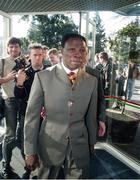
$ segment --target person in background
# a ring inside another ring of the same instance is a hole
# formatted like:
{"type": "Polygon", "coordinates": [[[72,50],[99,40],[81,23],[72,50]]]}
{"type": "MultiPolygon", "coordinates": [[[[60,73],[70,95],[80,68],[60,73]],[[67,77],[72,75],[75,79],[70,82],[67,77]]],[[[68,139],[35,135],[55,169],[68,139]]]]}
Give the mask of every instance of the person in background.
{"type": "Polygon", "coordinates": [[[99,53],[96,53],[94,57],[94,64],[92,69],[92,64],[90,58],[88,61],[86,67],[86,72],[92,75],[96,76],[96,77],[98,80],[98,92],[97,109],[97,114],[98,130],[99,128],[98,132],[98,136],[100,137],[103,137],[105,135],[106,129],[106,120],[105,116],[106,104],[104,96],[104,92],[102,80],[102,76],[101,71],[103,67],[103,66],[100,61],[99,57],[99,53]]]}
{"type": "Polygon", "coordinates": [[[96,143],[97,123],[96,114],[97,116],[97,79],[96,77],[85,72],[85,65],[87,64],[88,56],[88,47],[86,39],[82,36],[78,34],[66,34],[62,39],[62,61],[42,72],[36,73],[28,102],[25,120],[24,133],[24,143],[27,167],[33,170],[39,167],[38,178],[41,179],[49,179],[47,178],[55,179],[58,175],[60,168],[64,165],[64,178],[70,179],[89,178],[89,171],[90,153],[94,152],[94,144],[96,143]],[[40,127],[40,110],[43,104],[47,112],[47,115],[40,127]]]}
{"type": "Polygon", "coordinates": [[[59,51],[55,48],[53,48],[49,50],[48,55],[50,60],[53,66],[54,65],[55,65],[60,62],[59,53],[59,51]]]}
{"type": "Polygon", "coordinates": [[[100,62],[102,65],[102,69],[100,70],[102,77],[103,87],[104,91],[104,95],[110,95],[111,78],[112,66],[110,60],[109,62],[108,54],[105,52],[100,52],[99,55],[100,62]]]}
{"type": "Polygon", "coordinates": [[[7,45],[7,49],[8,57],[0,61],[0,82],[2,90],[2,97],[4,98],[5,102],[5,113],[6,125],[6,129],[2,145],[2,159],[3,157],[2,163],[2,167],[1,176],[6,179],[10,178],[12,173],[12,169],[10,165],[11,160],[12,156],[12,151],[13,149],[16,145],[16,131],[18,122],[19,108],[19,102],[16,98],[14,94],[14,89],[17,72],[16,71],[20,63],[16,63],[21,61],[17,61],[17,59],[21,54],[21,47],[22,43],[20,39],[15,37],[11,37],[8,41],[7,45]]]}
{"type": "Polygon", "coordinates": [[[48,47],[44,45],[42,45],[43,49],[43,64],[48,67],[52,66],[52,65],[49,59],[48,55],[49,47],[48,47]]]}
{"type": "MultiPolygon", "coordinates": [[[[48,66],[43,65],[43,49],[41,45],[36,43],[34,44],[30,44],[29,49],[29,57],[31,61],[31,63],[29,67],[24,70],[25,69],[21,69],[18,71],[16,84],[14,89],[14,93],[16,98],[21,100],[21,104],[22,114],[21,113],[22,119],[21,117],[22,125],[23,128],[25,126],[24,125],[24,121],[27,104],[31,88],[32,84],[34,79],[35,73],[45,69],[48,66]]],[[[24,129],[22,128],[21,136],[21,152],[24,159],[25,159],[23,141],[24,143],[23,130],[24,129]]],[[[25,168],[25,171],[22,177],[24,179],[29,179],[31,171],[27,168],[25,168]]]]}
{"type": "MultiPolygon", "coordinates": [[[[117,97],[122,98],[126,95],[125,94],[124,88],[126,77],[124,71],[124,69],[122,68],[120,68],[117,76],[115,80],[117,84],[117,97]]],[[[121,110],[121,108],[123,104],[119,102],[121,101],[117,100],[116,106],[113,108],[116,109],[121,110]]]]}
{"type": "Polygon", "coordinates": [[[93,68],[96,69],[100,70],[102,68],[102,64],[100,63],[99,54],[100,53],[96,53],[94,57],[94,64],[93,68]]]}
{"type": "Polygon", "coordinates": [[[99,54],[100,53],[96,53],[94,57],[94,64],[93,68],[99,71],[101,71],[103,68],[103,66],[100,61],[99,54]]]}
{"type": "Polygon", "coordinates": [[[98,81],[98,92],[97,107],[97,115],[98,131],[98,136],[101,137],[105,135],[106,129],[106,123],[105,125],[106,121],[105,114],[106,105],[104,95],[103,85],[102,82],[102,78],[100,74],[100,71],[94,68],[91,68],[88,64],[86,67],[86,72],[96,77],[98,81]]]}
{"type": "Polygon", "coordinates": [[[98,136],[101,137],[105,135],[106,129],[106,123],[105,125],[106,121],[105,114],[106,104],[104,96],[104,92],[102,80],[102,76],[101,71],[103,67],[103,66],[100,61],[99,57],[99,53],[96,53],[94,57],[94,64],[92,69],[91,64],[91,62],[89,62],[90,60],[88,62],[86,66],[86,72],[92,75],[96,76],[96,77],[98,80],[98,92],[97,109],[97,116],[98,128],[99,128],[98,132],[98,136]]]}
{"type": "Polygon", "coordinates": [[[116,85],[116,79],[119,65],[118,67],[118,65],[117,60],[112,57],[109,57],[109,61],[111,64],[111,78],[110,85],[111,83],[110,88],[110,94],[111,96],[115,96],[116,95],[116,91],[117,87],[116,88],[117,83],[116,85]]]}
{"type": "Polygon", "coordinates": [[[127,100],[131,100],[135,84],[135,80],[138,78],[139,74],[139,70],[136,63],[138,59],[139,55],[138,51],[130,51],[129,54],[128,69],[126,71],[127,80],[126,91],[126,98],[127,100]]]}
{"type": "Polygon", "coordinates": [[[99,54],[100,53],[96,53],[94,57],[95,66],[99,64],[100,63],[99,54]]]}

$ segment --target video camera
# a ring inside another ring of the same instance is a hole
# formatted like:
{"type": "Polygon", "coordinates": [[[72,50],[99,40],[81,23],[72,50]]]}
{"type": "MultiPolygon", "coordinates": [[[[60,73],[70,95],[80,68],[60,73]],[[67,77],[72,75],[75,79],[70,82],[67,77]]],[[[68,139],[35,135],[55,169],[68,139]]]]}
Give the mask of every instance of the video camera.
{"type": "Polygon", "coordinates": [[[27,65],[27,62],[26,57],[22,56],[20,56],[16,58],[15,61],[16,65],[12,68],[13,71],[14,69],[17,73],[19,69],[25,69],[27,65]]]}
{"type": "MultiPolygon", "coordinates": [[[[13,70],[17,72],[21,69],[23,69],[25,72],[28,78],[29,70],[29,68],[28,68],[30,65],[30,61],[28,64],[27,58],[24,56],[20,56],[18,57],[14,60],[16,64],[15,65],[12,69],[13,70]]],[[[16,77],[14,81],[17,81],[17,77],[16,77]]]]}

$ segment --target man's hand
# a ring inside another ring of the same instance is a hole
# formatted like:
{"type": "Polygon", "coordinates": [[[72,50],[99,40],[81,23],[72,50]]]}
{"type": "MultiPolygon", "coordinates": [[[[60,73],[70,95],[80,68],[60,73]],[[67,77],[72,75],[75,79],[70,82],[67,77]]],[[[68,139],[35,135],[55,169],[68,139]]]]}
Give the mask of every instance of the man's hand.
{"type": "Polygon", "coordinates": [[[99,121],[99,125],[98,136],[100,137],[104,136],[106,129],[106,127],[105,122],[99,121]]]}
{"type": "Polygon", "coordinates": [[[17,77],[17,85],[22,86],[24,82],[26,79],[26,72],[25,74],[24,69],[20,69],[18,72],[17,77]]]}
{"type": "Polygon", "coordinates": [[[31,170],[32,171],[36,169],[38,166],[39,168],[39,160],[38,155],[34,154],[36,155],[30,155],[25,157],[25,161],[27,168],[31,170]]]}
{"type": "Polygon", "coordinates": [[[16,77],[16,71],[12,71],[9,73],[4,77],[6,83],[7,82],[11,80],[14,80],[16,77]]]}

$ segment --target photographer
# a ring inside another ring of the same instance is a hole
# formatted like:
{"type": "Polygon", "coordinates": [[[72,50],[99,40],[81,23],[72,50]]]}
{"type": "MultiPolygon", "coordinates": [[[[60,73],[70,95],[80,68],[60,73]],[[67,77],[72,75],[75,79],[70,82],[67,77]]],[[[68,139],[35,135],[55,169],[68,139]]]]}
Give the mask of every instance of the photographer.
{"type": "MultiPolygon", "coordinates": [[[[27,104],[31,88],[34,78],[35,73],[42,70],[46,68],[48,66],[43,65],[43,49],[41,45],[39,44],[31,44],[29,47],[29,57],[31,61],[31,65],[29,66],[24,70],[25,69],[20,69],[18,72],[17,76],[17,80],[14,91],[15,97],[21,100],[22,101],[21,105],[22,115],[21,122],[22,120],[22,128],[23,126],[24,128],[24,120],[27,104]]],[[[23,132],[23,127],[22,129],[21,136],[21,152],[24,159],[24,154],[23,139],[24,134],[23,132]]],[[[24,179],[28,179],[30,175],[30,169],[29,171],[26,167],[25,169],[26,170],[24,173],[22,177],[24,179]]]]}
{"type": "Polygon", "coordinates": [[[13,68],[16,66],[16,62],[15,60],[20,56],[21,52],[21,44],[22,44],[19,38],[13,37],[11,38],[10,38],[7,44],[7,49],[8,57],[1,60],[0,61],[0,82],[2,90],[2,96],[5,102],[4,110],[5,110],[6,129],[5,134],[3,141],[2,148],[2,153],[3,159],[1,175],[2,177],[7,179],[11,177],[12,171],[10,164],[12,155],[12,151],[13,149],[16,145],[16,132],[18,120],[19,106],[19,101],[15,98],[14,94],[14,90],[16,75],[17,73],[15,69],[13,68]]]}

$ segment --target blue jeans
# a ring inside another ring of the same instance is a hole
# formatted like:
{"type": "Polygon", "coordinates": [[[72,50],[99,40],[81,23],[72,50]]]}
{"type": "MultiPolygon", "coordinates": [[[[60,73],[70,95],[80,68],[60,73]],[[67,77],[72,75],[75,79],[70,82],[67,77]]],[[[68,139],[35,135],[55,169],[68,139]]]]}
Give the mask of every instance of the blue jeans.
{"type": "Polygon", "coordinates": [[[12,151],[16,144],[15,142],[16,136],[16,132],[18,117],[17,119],[19,105],[17,99],[13,97],[14,98],[9,98],[5,100],[5,112],[6,126],[6,130],[5,135],[3,140],[2,149],[3,160],[6,165],[10,165],[10,163],[12,155],[12,151]]]}
{"type": "Polygon", "coordinates": [[[135,82],[135,80],[133,79],[128,79],[127,86],[127,99],[130,100],[132,96],[134,88],[135,82]]]}

